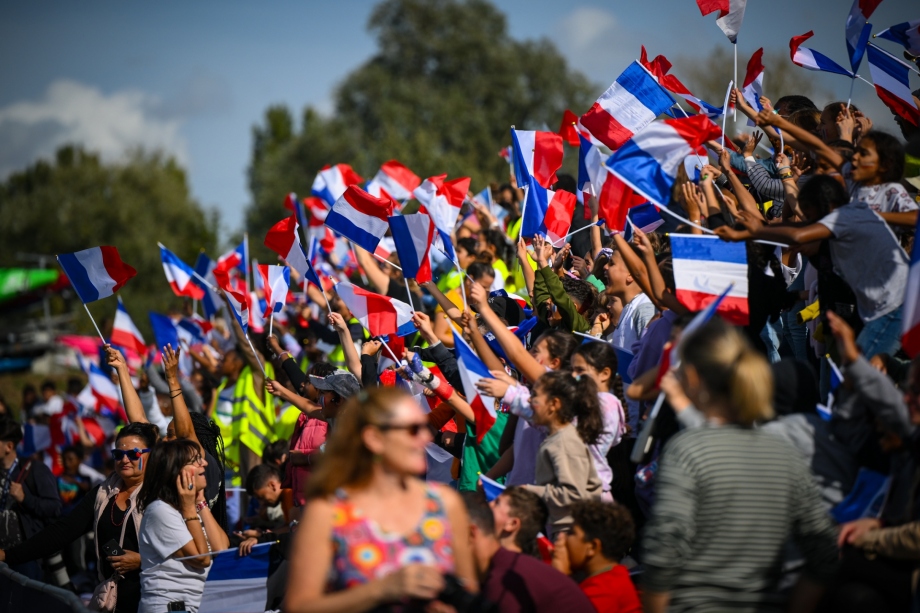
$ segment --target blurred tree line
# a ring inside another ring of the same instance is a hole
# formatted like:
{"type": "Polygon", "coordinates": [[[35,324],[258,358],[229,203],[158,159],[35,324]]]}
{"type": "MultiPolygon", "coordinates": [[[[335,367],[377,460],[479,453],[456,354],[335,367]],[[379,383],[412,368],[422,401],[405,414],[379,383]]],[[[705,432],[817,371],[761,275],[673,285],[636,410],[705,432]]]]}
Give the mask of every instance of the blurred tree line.
{"type": "MultiPolygon", "coordinates": [[[[286,194],[293,191],[302,197],[308,195],[316,173],[326,164],[347,163],[368,180],[385,160],[398,159],[422,178],[443,173],[471,176],[474,190],[482,189],[487,182],[508,177],[508,165],[497,153],[510,142],[509,127],[557,130],[566,107],[583,113],[603,89],[569,67],[554,45],[546,40],[516,41],[509,36],[506,17],[487,0],[385,0],[374,9],[367,25],[378,41],[378,53],[344,79],[335,92],[334,114],[325,117],[309,106],[302,112],[299,130],[291,112],[285,105],[268,108],[262,122],[253,128],[253,150],[248,179],[253,199],[245,214],[254,256],[269,257],[259,240],[272,225],[287,214],[281,205],[286,194]]],[[[566,172],[576,173],[577,156],[567,155],[566,172]]]]}
{"type": "MultiPolygon", "coordinates": [[[[162,269],[157,241],[161,241],[187,262],[193,264],[201,248],[215,255],[217,244],[218,212],[206,210],[191,197],[185,171],[171,158],[158,153],[133,152],[123,163],[106,164],[97,156],[78,147],[66,146],[59,149],[53,161],[42,160],[0,182],[0,267],[32,266],[19,259],[16,254],[56,255],[102,245],[116,246],[123,260],[137,270],[137,275],[118,293],[148,342],[153,342],[147,314],[148,310],[165,311],[182,303],[169,289],[162,269]]],[[[100,326],[113,318],[116,307],[114,298],[95,302],[89,305],[100,326]]],[[[77,329],[90,334],[92,326],[85,314],[74,317],[77,329]]],[[[60,299],[52,303],[56,312],[63,312],[66,306],[60,299]]],[[[73,303],[79,307],[79,300],[74,294],[73,303]]]]}

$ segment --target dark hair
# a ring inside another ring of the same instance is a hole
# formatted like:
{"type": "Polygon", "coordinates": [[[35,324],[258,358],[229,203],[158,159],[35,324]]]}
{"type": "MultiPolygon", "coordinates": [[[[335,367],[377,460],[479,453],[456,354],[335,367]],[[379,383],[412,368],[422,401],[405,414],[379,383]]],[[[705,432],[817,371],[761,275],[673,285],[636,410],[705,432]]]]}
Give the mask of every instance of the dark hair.
{"type": "Polygon", "coordinates": [[[482,239],[488,244],[496,248],[496,258],[503,260],[507,259],[512,248],[506,236],[501,230],[493,228],[488,228],[481,232],[482,239]]]}
{"type": "Polygon", "coordinates": [[[565,173],[561,173],[557,175],[557,181],[553,187],[554,191],[565,191],[576,195],[576,180],[572,175],[565,173]]]}
{"type": "Polygon", "coordinates": [[[826,175],[816,175],[807,181],[802,187],[799,193],[799,201],[803,208],[813,209],[817,214],[816,219],[820,219],[829,213],[834,208],[847,204],[850,199],[845,187],[834,177],[826,175]]]}
{"type": "Polygon", "coordinates": [[[219,485],[216,500],[208,502],[213,515],[220,525],[225,526],[227,517],[226,485],[224,476],[226,464],[225,449],[219,425],[205,414],[197,412],[189,412],[192,421],[196,437],[203,450],[218,464],[219,485]]]}
{"type": "Polygon", "coordinates": [[[49,389],[56,391],[56,385],[54,381],[49,379],[47,379],[42,382],[40,388],[42,392],[49,389]]]}
{"type": "Polygon", "coordinates": [[[325,377],[334,373],[336,369],[334,365],[326,362],[316,362],[309,367],[308,374],[319,377],[325,377]]]}
{"type": "Polygon", "coordinates": [[[618,363],[616,351],[610,343],[604,342],[588,342],[577,347],[573,353],[582,357],[591,367],[600,372],[606,368],[609,368],[612,376],[617,373],[618,363]]]}
{"type": "Polygon", "coordinates": [[[278,465],[282,459],[289,451],[289,441],[285,439],[280,439],[263,447],[262,460],[263,463],[274,465],[278,465]]]}
{"type": "MultiPolygon", "coordinates": [[[[847,110],[847,103],[842,101],[837,101],[826,104],[822,111],[822,114],[827,113],[835,116],[841,112],[847,110]]],[[[857,112],[859,110],[855,104],[850,103],[849,108],[850,112],[857,112]]]]}
{"type": "Polygon", "coordinates": [[[515,543],[523,552],[539,558],[539,551],[536,543],[536,539],[539,533],[544,530],[548,517],[548,510],[540,496],[521,487],[512,486],[505,489],[500,495],[506,499],[510,508],[510,514],[520,521],[520,528],[515,537],[515,543]]]}
{"type": "Polygon", "coordinates": [[[7,442],[12,442],[15,446],[22,440],[23,436],[21,425],[10,416],[4,415],[0,417],[0,441],[7,442]]]}
{"type": "Polygon", "coordinates": [[[569,295],[572,299],[580,302],[582,306],[580,310],[587,312],[593,308],[597,295],[597,289],[590,283],[580,279],[576,279],[566,276],[561,278],[564,292],[569,295]]]}
{"type": "Polygon", "coordinates": [[[120,429],[115,438],[116,442],[121,439],[128,436],[135,436],[143,440],[147,448],[153,449],[156,445],[159,438],[159,428],[154,424],[143,422],[133,422],[120,429]]]}
{"type": "Polygon", "coordinates": [[[457,249],[462,248],[470,254],[475,256],[477,253],[477,248],[478,244],[476,239],[471,237],[466,237],[457,240],[456,245],[457,249]]]}
{"type": "Polygon", "coordinates": [[[61,452],[61,456],[70,453],[74,454],[77,458],[81,460],[85,457],[82,445],[70,445],[63,448],[61,452]]]}
{"type": "Polygon", "coordinates": [[[68,394],[75,395],[79,394],[82,390],[84,386],[83,382],[80,378],[76,377],[70,377],[67,381],[67,387],[66,387],[68,394]]]}
{"type": "Polygon", "coordinates": [[[853,144],[849,141],[839,139],[827,143],[828,147],[836,151],[840,155],[846,159],[851,159],[855,150],[853,144]]]}
{"type": "Polygon", "coordinates": [[[560,399],[560,407],[556,415],[562,423],[571,423],[577,419],[576,430],[586,445],[594,445],[602,433],[604,428],[600,407],[597,387],[594,381],[586,376],[577,379],[568,369],[544,373],[537,381],[533,389],[541,391],[551,398],[560,399]]]}
{"type": "Polygon", "coordinates": [[[179,504],[179,498],[176,484],[183,467],[194,461],[200,454],[198,446],[193,441],[186,439],[175,439],[170,441],[160,442],[150,453],[143,483],[137,498],[139,510],[143,510],[157,500],[162,500],[178,510],[179,504]]]}
{"type": "Polygon", "coordinates": [[[476,281],[485,275],[492,277],[496,276],[493,268],[490,264],[486,264],[479,261],[475,261],[469,265],[466,270],[468,277],[476,281]]]}
{"type": "Polygon", "coordinates": [[[562,365],[568,363],[572,354],[578,345],[578,341],[572,334],[557,330],[552,330],[544,333],[533,343],[535,345],[545,340],[547,346],[547,350],[551,357],[559,360],[562,365]]]}
{"type": "Polygon", "coordinates": [[[860,143],[865,140],[873,141],[879,160],[879,166],[883,171],[880,176],[883,183],[899,182],[904,175],[905,163],[905,153],[904,148],[900,141],[892,135],[878,130],[871,130],[862,137],[860,143]]]}
{"type": "Polygon", "coordinates": [[[658,268],[665,285],[665,287],[673,292],[676,291],[676,286],[674,278],[673,265],[673,260],[671,256],[667,255],[658,262],[658,268]]]}
{"type": "Polygon", "coordinates": [[[273,465],[264,463],[254,466],[247,475],[245,485],[247,494],[251,497],[255,496],[254,492],[263,487],[273,478],[281,482],[281,474],[277,467],[273,465]]]}
{"type": "Polygon", "coordinates": [[[787,106],[790,115],[798,111],[808,109],[817,110],[816,105],[808,97],[800,95],[788,95],[780,98],[774,103],[774,108],[777,108],[783,105],[787,106]]]}
{"type": "Polygon", "coordinates": [[[585,535],[585,541],[599,540],[603,557],[616,563],[625,556],[633,542],[635,535],[634,522],[630,512],[625,506],[593,500],[581,500],[573,503],[571,509],[574,524],[581,528],[585,535]]]}
{"type": "Polygon", "coordinates": [[[481,491],[462,491],[460,494],[464,502],[471,524],[475,525],[480,531],[490,536],[494,536],[495,532],[495,523],[493,513],[484,495],[481,491]]]}
{"type": "Polygon", "coordinates": [[[591,273],[595,278],[599,279],[603,282],[606,280],[603,274],[604,268],[609,260],[609,256],[605,254],[599,254],[595,260],[592,269],[591,273]]]}

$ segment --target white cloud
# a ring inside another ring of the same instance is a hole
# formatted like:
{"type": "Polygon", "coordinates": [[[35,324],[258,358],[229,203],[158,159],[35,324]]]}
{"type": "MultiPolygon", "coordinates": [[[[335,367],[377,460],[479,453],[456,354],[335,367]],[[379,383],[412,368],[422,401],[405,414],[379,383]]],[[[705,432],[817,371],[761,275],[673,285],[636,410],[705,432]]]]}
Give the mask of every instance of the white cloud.
{"type": "Polygon", "coordinates": [[[163,104],[158,98],[137,90],[123,90],[107,95],[94,87],[71,80],[62,79],[52,83],[42,97],[37,100],[16,102],[0,109],[0,141],[5,143],[0,152],[0,178],[42,157],[51,157],[58,146],[67,143],[79,144],[102,155],[104,160],[117,161],[131,148],[139,146],[149,149],[158,149],[173,155],[182,163],[187,163],[189,159],[186,142],[180,133],[180,121],[175,114],[163,113],[163,104]]]}
{"type": "Polygon", "coordinates": [[[634,33],[628,28],[621,27],[619,20],[611,11],[597,7],[582,6],[576,8],[554,28],[554,40],[571,65],[606,87],[638,54],[639,47],[635,40],[634,33]]]}
{"type": "Polygon", "coordinates": [[[616,32],[618,23],[616,17],[608,11],[597,7],[579,7],[561,22],[561,32],[568,47],[576,53],[580,54],[590,50],[616,32]]]}

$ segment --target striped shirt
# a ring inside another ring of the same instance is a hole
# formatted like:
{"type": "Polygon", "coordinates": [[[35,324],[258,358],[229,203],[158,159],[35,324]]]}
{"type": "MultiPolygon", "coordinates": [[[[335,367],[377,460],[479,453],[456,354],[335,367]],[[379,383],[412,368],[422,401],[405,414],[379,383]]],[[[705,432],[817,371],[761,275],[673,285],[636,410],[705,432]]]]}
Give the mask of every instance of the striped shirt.
{"type": "Polygon", "coordinates": [[[681,432],[670,440],[662,454],[657,481],[657,496],[651,520],[645,528],[643,560],[648,567],[643,580],[644,590],[671,594],[670,610],[699,612],[723,610],[744,611],[764,611],[780,609],[784,603],[776,590],[786,541],[792,537],[806,561],[804,573],[817,582],[827,582],[835,571],[837,552],[834,527],[824,509],[815,483],[800,455],[786,443],[766,431],[730,426],[706,426],[681,432]]]}

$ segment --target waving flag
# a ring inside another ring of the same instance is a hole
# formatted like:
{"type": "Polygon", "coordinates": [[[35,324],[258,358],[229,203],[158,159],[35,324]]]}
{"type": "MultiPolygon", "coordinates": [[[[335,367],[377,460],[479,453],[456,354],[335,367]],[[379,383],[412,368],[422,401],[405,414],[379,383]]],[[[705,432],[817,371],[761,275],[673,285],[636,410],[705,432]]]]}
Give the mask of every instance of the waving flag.
{"type": "Polygon", "coordinates": [[[579,134],[577,128],[578,120],[578,116],[567,108],[564,113],[558,133],[562,138],[566,142],[571,146],[575,147],[579,146],[579,134]]]}
{"type": "Polygon", "coordinates": [[[630,208],[645,203],[647,198],[637,194],[610,171],[605,165],[599,150],[584,137],[580,135],[581,141],[578,179],[579,189],[592,195],[597,199],[599,219],[604,219],[608,228],[620,231],[625,230],[627,213],[630,208]]]}
{"type": "Polygon", "coordinates": [[[674,100],[668,93],[642,65],[634,61],[599,98],[588,112],[581,116],[580,123],[597,139],[612,150],[617,149],[651,123],[659,115],[674,105],[674,100]]]}
{"type": "Polygon", "coordinates": [[[317,175],[312,186],[312,194],[321,199],[329,206],[333,206],[342,196],[349,186],[363,183],[363,179],[347,164],[335,164],[337,165],[324,167],[317,175]]]}
{"type": "Polygon", "coordinates": [[[126,282],[136,275],[136,270],[122,261],[116,248],[111,246],[102,246],[57,256],[58,261],[74,289],[84,304],[112,295],[124,286],[126,282]]]}
{"type": "Polygon", "coordinates": [[[561,136],[552,132],[534,131],[525,131],[512,129],[513,162],[518,185],[523,187],[529,180],[531,176],[542,186],[548,188],[557,182],[556,172],[562,166],[563,156],[563,142],[561,136]]]}
{"type": "Polygon", "coordinates": [[[245,295],[234,290],[225,288],[222,288],[226,295],[230,304],[234,317],[241,327],[245,334],[248,328],[249,316],[248,300],[245,295]]]}
{"type": "Polygon", "coordinates": [[[124,411],[121,406],[119,390],[108,375],[103,372],[100,367],[87,361],[87,373],[92,392],[98,403],[97,407],[101,408],[105,408],[117,415],[124,415],[124,411]]]}
{"type": "Polygon", "coordinates": [[[525,186],[525,201],[521,226],[521,236],[531,237],[537,234],[545,235],[552,243],[558,242],[567,235],[571,226],[576,200],[575,194],[562,190],[554,191],[546,189],[536,182],[532,182],[529,186],[525,186]]]}
{"type": "Polygon", "coordinates": [[[222,273],[226,274],[235,269],[239,271],[244,277],[247,273],[246,264],[246,244],[245,240],[232,250],[220,256],[217,261],[215,268],[218,272],[218,274],[222,273]]]}
{"type": "Polygon", "coordinates": [[[413,310],[410,305],[398,300],[367,291],[347,282],[341,282],[335,285],[336,292],[352,313],[373,336],[383,336],[394,333],[401,337],[416,332],[412,319],[413,310]]]}
{"type": "MultiPolygon", "coordinates": [[[[195,278],[194,282],[199,285],[204,292],[204,296],[202,299],[202,304],[205,314],[208,319],[216,315],[223,303],[220,295],[210,287],[195,278]]],[[[216,265],[203,250],[199,254],[194,266],[195,272],[214,286],[217,286],[217,280],[214,274],[216,265]]]]}
{"type": "MultiPolygon", "coordinates": [[[[901,342],[905,352],[912,358],[920,353],[920,248],[915,245],[912,250],[903,306],[902,325],[902,337],[901,342]]],[[[917,230],[920,231],[920,219],[918,217],[917,230]]]]}
{"type": "Polygon", "coordinates": [[[703,16],[709,15],[711,12],[719,11],[719,17],[716,22],[719,27],[732,43],[736,43],[738,33],[740,29],[746,8],[746,0],[697,0],[697,4],[703,16]]]}
{"type": "Polygon", "coordinates": [[[258,268],[261,279],[262,277],[267,308],[264,314],[265,317],[269,316],[269,312],[278,313],[283,309],[287,296],[290,283],[290,270],[287,266],[267,265],[260,265],[258,268]]]}
{"type": "Polygon", "coordinates": [[[118,346],[133,350],[143,357],[147,352],[146,345],[141,334],[128,313],[119,296],[118,303],[111,336],[111,343],[118,346]]]}
{"type": "Polygon", "coordinates": [[[413,197],[413,191],[421,184],[421,179],[406,166],[395,160],[391,160],[381,165],[380,169],[367,185],[366,191],[376,197],[389,197],[395,200],[405,201],[413,197]]]}
{"type": "Polygon", "coordinates": [[[420,205],[418,214],[389,216],[389,223],[403,272],[404,278],[414,278],[419,283],[425,283],[432,280],[432,275],[429,257],[429,250],[434,239],[435,225],[424,205],[420,205]]]}
{"type": "Polygon", "coordinates": [[[810,31],[805,34],[793,37],[790,41],[790,54],[793,63],[801,67],[811,70],[828,72],[843,75],[854,78],[854,74],[824,55],[812,49],[800,46],[802,43],[810,38],[814,35],[813,31],[810,31]]]}
{"type": "MultiPolygon", "coordinates": [[[[763,87],[764,67],[762,62],[763,48],[761,47],[752,56],[748,63],[746,72],[741,90],[742,95],[751,107],[758,111],[763,109],[760,99],[763,95],[763,87]]],[[[753,121],[749,119],[747,124],[751,126],[757,125],[753,121]]]]}
{"type": "Polygon", "coordinates": [[[178,296],[188,297],[197,300],[204,298],[204,292],[199,285],[194,282],[194,274],[192,268],[185,263],[162,244],[158,243],[160,250],[162,263],[165,275],[174,293],[178,296]]]}
{"type": "Polygon", "coordinates": [[[873,44],[869,44],[867,48],[867,56],[871,75],[877,94],[884,104],[895,114],[915,126],[920,127],[920,112],[914,102],[909,83],[909,66],[873,44]]]}
{"type": "Polygon", "coordinates": [[[157,349],[161,349],[168,344],[175,349],[179,347],[179,338],[175,322],[168,316],[150,311],[149,317],[157,349]]]}
{"type": "MultiPolygon", "coordinates": [[[[721,116],[724,112],[723,108],[714,106],[693,95],[687,87],[673,74],[668,74],[672,66],[665,56],[659,54],[652,61],[648,60],[646,48],[642,45],[639,63],[648,70],[658,81],[661,86],[684,99],[691,107],[695,111],[711,118],[721,116]]],[[[679,116],[684,116],[682,112],[679,116]]]]}
{"type": "Polygon", "coordinates": [[[301,244],[298,232],[298,226],[295,216],[293,215],[282,220],[270,229],[264,241],[264,245],[279,255],[296,271],[310,281],[315,282],[311,275],[316,276],[307,260],[305,252],[301,244]]]}
{"type": "Polygon", "coordinates": [[[214,555],[204,586],[199,613],[248,613],[264,610],[268,596],[267,585],[270,563],[269,551],[272,543],[262,543],[254,546],[248,556],[240,556],[237,549],[225,550],[214,555]]]}
{"type": "Polygon", "coordinates": [[[920,56],[920,20],[914,20],[897,24],[878,33],[875,37],[886,39],[897,43],[903,46],[910,55],[915,56],[920,56]]]}
{"type": "Polygon", "coordinates": [[[454,346],[459,367],[460,376],[463,384],[463,392],[474,413],[477,443],[481,443],[484,437],[494,424],[496,420],[495,399],[484,394],[477,389],[476,384],[480,380],[494,378],[486,366],[464,340],[453,328],[454,346]]]}
{"type": "Polygon", "coordinates": [[[388,227],[388,217],[396,206],[391,198],[378,198],[369,194],[357,186],[348,187],[329,212],[325,221],[325,225],[373,254],[382,236],[386,234],[388,227]]]}
{"type": "Polygon", "coordinates": [[[703,143],[719,137],[722,133],[719,127],[702,114],[687,118],[662,120],[651,125],[607,159],[605,165],[631,189],[653,203],[663,206],[670,202],[670,193],[676,179],[678,170],[688,155],[692,155],[703,143]]]}
{"type": "Polygon", "coordinates": [[[686,235],[672,234],[671,239],[673,267],[677,299],[691,311],[701,310],[730,288],[716,310],[729,322],[736,325],[747,325],[749,321],[747,266],[746,244],[742,243],[727,243],[712,235],[686,235]]]}
{"type": "Polygon", "coordinates": [[[845,28],[846,42],[852,70],[855,74],[858,69],[868,42],[872,27],[867,21],[882,0],[854,0],[850,13],[847,18],[845,28]]]}
{"type": "Polygon", "coordinates": [[[470,181],[469,177],[460,177],[449,181],[445,181],[447,174],[427,178],[414,192],[415,198],[425,206],[434,223],[437,230],[445,251],[452,261],[456,259],[451,241],[452,234],[463,203],[469,189],[470,181]]]}
{"type": "Polygon", "coordinates": [[[628,210],[628,216],[633,225],[645,233],[649,233],[653,232],[665,222],[655,206],[650,203],[644,203],[628,210]]]}

